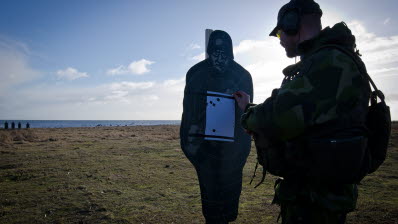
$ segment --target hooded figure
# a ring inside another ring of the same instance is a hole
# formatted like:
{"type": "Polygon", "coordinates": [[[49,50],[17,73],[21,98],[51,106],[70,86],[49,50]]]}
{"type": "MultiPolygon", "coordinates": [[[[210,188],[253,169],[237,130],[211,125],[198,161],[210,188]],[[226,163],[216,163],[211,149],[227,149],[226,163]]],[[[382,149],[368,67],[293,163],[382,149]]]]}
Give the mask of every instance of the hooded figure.
{"type": "Polygon", "coordinates": [[[251,137],[241,128],[240,119],[242,112],[232,98],[232,94],[239,90],[245,90],[253,98],[253,86],[250,73],[234,61],[232,41],[229,35],[223,31],[215,30],[210,36],[207,51],[209,57],[195,65],[189,70],[186,76],[186,84],[184,92],[183,111],[180,132],[181,147],[186,156],[194,166],[197,172],[200,186],[202,203],[202,211],[207,223],[227,223],[233,221],[237,218],[239,201],[242,185],[242,171],[251,147],[251,137]],[[211,120],[210,108],[220,108],[222,103],[230,100],[230,113],[223,111],[219,117],[211,120]],[[228,127],[224,134],[218,132],[212,125],[216,126],[225,121],[228,127]],[[231,117],[231,122],[221,120],[227,117],[231,117]]]}

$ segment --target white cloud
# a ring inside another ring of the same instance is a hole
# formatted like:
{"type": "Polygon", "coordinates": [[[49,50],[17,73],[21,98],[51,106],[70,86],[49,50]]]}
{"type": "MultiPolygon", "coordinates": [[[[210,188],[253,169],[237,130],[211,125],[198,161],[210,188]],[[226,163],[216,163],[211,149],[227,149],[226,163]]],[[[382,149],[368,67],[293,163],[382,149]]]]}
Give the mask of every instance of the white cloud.
{"type": "Polygon", "coordinates": [[[117,67],[112,69],[109,69],[107,72],[108,75],[116,75],[127,74],[129,72],[125,66],[121,65],[117,67]]]}
{"type": "Polygon", "coordinates": [[[154,86],[155,83],[153,82],[117,82],[109,84],[110,89],[113,90],[127,90],[148,89],[154,86]]]}
{"type": "Polygon", "coordinates": [[[344,19],[340,14],[340,13],[335,11],[331,9],[326,9],[328,10],[323,10],[323,14],[321,19],[322,21],[322,25],[323,27],[327,27],[327,26],[331,27],[337,23],[338,23],[345,20],[344,19]]]}
{"type": "MultiPolygon", "coordinates": [[[[395,85],[398,81],[398,36],[378,36],[368,31],[363,23],[359,21],[348,22],[348,26],[356,37],[357,41],[357,47],[363,55],[363,59],[367,67],[369,73],[380,89],[384,92],[391,107],[391,111],[393,119],[398,119],[398,101],[395,99],[398,94],[398,90],[395,85]],[[393,96],[391,100],[388,97],[393,96]]],[[[280,45],[278,39],[267,37],[265,39],[259,40],[244,40],[238,43],[234,48],[235,57],[237,62],[241,63],[252,75],[254,86],[254,99],[255,103],[259,103],[269,96],[273,88],[279,87],[283,77],[282,69],[289,65],[294,63],[294,60],[287,58],[283,49],[280,45]]],[[[336,14],[330,13],[324,15],[323,24],[329,26],[333,26],[336,22],[340,22],[341,18],[336,14]]]]}
{"type": "Polygon", "coordinates": [[[8,51],[18,52],[24,54],[24,55],[28,55],[32,53],[29,48],[25,43],[14,40],[11,39],[5,36],[0,34],[0,49],[8,51]]]}
{"type": "Polygon", "coordinates": [[[67,85],[55,86],[48,84],[42,84],[30,87],[14,93],[6,95],[0,95],[0,110],[0,117],[6,118],[19,117],[27,119],[112,119],[140,120],[149,119],[155,120],[181,119],[183,93],[185,82],[185,77],[180,78],[161,81],[133,82],[116,82],[88,87],[67,85]],[[3,100],[11,97],[12,95],[12,101],[8,100],[6,105],[2,105],[3,100]],[[43,89],[45,89],[46,94],[43,94],[43,89]],[[29,111],[28,116],[25,111],[29,111]]]}
{"type": "Polygon", "coordinates": [[[195,56],[191,57],[191,60],[197,61],[201,61],[205,59],[205,53],[203,52],[195,56]]]}
{"type": "MultiPolygon", "coordinates": [[[[32,84],[23,88],[13,89],[18,85],[39,78],[39,72],[31,68],[28,60],[31,55],[26,45],[16,42],[2,40],[0,35],[0,118],[6,119],[91,119],[180,119],[183,90],[185,82],[183,78],[173,79],[162,81],[128,82],[115,82],[89,86],[73,86],[64,81],[56,85],[44,82],[32,84]]],[[[127,66],[116,68],[113,73],[123,73],[125,69],[129,74],[142,74],[149,71],[148,66],[155,62],[143,59],[131,63],[127,66]]],[[[79,78],[88,77],[87,73],[79,71],[75,68],[70,67],[56,71],[55,74],[59,79],[74,80],[79,78]]]]}
{"type": "Polygon", "coordinates": [[[97,99],[97,103],[107,104],[111,104],[116,102],[121,103],[125,103],[129,104],[134,102],[135,99],[139,98],[140,95],[143,98],[151,100],[156,99],[152,95],[148,96],[148,91],[151,92],[151,89],[155,86],[156,82],[128,82],[122,81],[124,82],[116,82],[101,86],[102,92],[104,96],[97,99]]]}
{"type": "Polygon", "coordinates": [[[398,67],[391,67],[387,68],[381,68],[372,70],[368,70],[368,73],[373,75],[382,76],[397,76],[398,74],[398,67]],[[382,75],[379,75],[380,74],[382,75]]]}
{"type": "MultiPolygon", "coordinates": [[[[83,87],[79,86],[69,86],[65,82],[56,87],[49,84],[37,84],[15,92],[8,91],[0,94],[0,117],[6,118],[17,117],[28,119],[168,119],[180,119],[182,108],[185,80],[184,76],[174,76],[167,80],[151,80],[140,82],[115,82],[83,87]]],[[[398,81],[398,36],[380,36],[368,31],[363,23],[359,21],[353,21],[347,24],[357,39],[357,45],[362,54],[370,74],[374,79],[379,88],[384,92],[391,109],[393,119],[398,119],[398,90],[395,85],[398,81]]],[[[273,88],[279,87],[283,77],[282,69],[289,65],[294,63],[294,59],[288,59],[277,38],[268,37],[258,40],[241,40],[234,48],[236,61],[246,68],[252,75],[254,86],[254,99],[256,103],[260,103],[269,96],[273,88]]],[[[28,48],[22,44],[14,44],[18,47],[9,48],[10,44],[4,44],[0,39],[0,91],[5,87],[10,87],[37,78],[38,72],[30,67],[28,61],[28,48]],[[9,76],[12,72],[16,76],[9,76]]],[[[107,71],[108,75],[135,74],[144,74],[150,71],[150,65],[155,62],[142,59],[125,65],[121,65],[107,71]]],[[[326,10],[322,21],[324,26],[331,26],[341,21],[341,17],[326,10]]],[[[184,54],[184,56],[197,61],[205,59],[205,52],[192,57],[184,54]]],[[[85,73],[75,70],[76,77],[85,73]]],[[[162,77],[172,77],[165,73],[162,77]]],[[[65,80],[68,75],[61,75],[65,80]]],[[[193,44],[191,48],[199,49],[193,44]]]]}
{"type": "Polygon", "coordinates": [[[386,25],[390,22],[390,18],[386,18],[383,22],[384,25],[386,25]]]}
{"type": "Polygon", "coordinates": [[[200,49],[201,48],[200,45],[199,45],[195,43],[191,43],[188,48],[190,50],[200,49]]]}
{"type": "Polygon", "coordinates": [[[176,88],[174,87],[180,88],[182,87],[183,88],[185,84],[185,77],[181,77],[180,79],[176,79],[172,80],[174,79],[164,81],[163,84],[166,88],[176,88]]]}
{"type": "Polygon", "coordinates": [[[150,67],[148,66],[155,63],[155,62],[144,59],[142,59],[140,60],[131,62],[128,66],[121,65],[115,68],[109,69],[107,72],[108,75],[115,75],[132,74],[141,75],[147,73],[151,71],[148,67],[150,67]]]}
{"type": "Polygon", "coordinates": [[[39,72],[32,68],[29,63],[29,56],[30,52],[28,48],[25,44],[18,42],[10,40],[0,35],[0,92],[4,92],[13,87],[19,84],[27,82],[39,78],[39,72]]]}
{"type": "Polygon", "coordinates": [[[244,40],[239,43],[238,46],[234,47],[234,54],[239,54],[248,52],[253,50],[257,48],[273,47],[275,41],[269,41],[272,40],[272,37],[267,37],[267,39],[263,40],[244,40]]]}
{"type": "Polygon", "coordinates": [[[76,79],[89,77],[89,75],[85,72],[80,72],[76,69],[71,67],[69,67],[64,70],[58,70],[56,74],[57,74],[58,79],[63,79],[71,81],[76,79]]]}
{"type": "Polygon", "coordinates": [[[203,54],[196,55],[199,51],[200,53],[201,46],[199,44],[195,43],[192,43],[187,46],[186,46],[184,50],[180,55],[188,60],[193,60],[198,61],[203,60],[204,58],[204,52],[203,55],[203,59],[202,59],[201,55],[203,54]]]}
{"type": "Polygon", "coordinates": [[[372,75],[377,76],[395,71],[397,70],[398,64],[398,36],[394,36],[382,37],[375,35],[374,33],[368,32],[364,25],[359,21],[352,21],[348,25],[357,39],[357,47],[363,55],[362,58],[366,64],[369,72],[372,75]]]}
{"type": "Polygon", "coordinates": [[[272,37],[267,37],[262,40],[244,40],[234,47],[235,59],[238,63],[242,64],[250,73],[252,75],[254,92],[254,103],[262,103],[271,93],[273,88],[278,88],[283,78],[282,69],[288,65],[294,63],[294,60],[286,57],[285,52],[279,43],[279,39],[272,37]]]}
{"type": "Polygon", "coordinates": [[[366,65],[368,72],[380,90],[382,90],[391,109],[392,120],[398,120],[398,101],[395,99],[398,94],[398,90],[395,86],[398,81],[398,35],[392,36],[380,36],[368,31],[363,23],[359,21],[351,21],[348,25],[357,39],[357,46],[363,56],[362,58],[366,65]]]}
{"type": "MultiPolygon", "coordinates": [[[[104,100],[108,100],[115,101],[113,100],[125,101],[125,97],[128,95],[128,91],[124,91],[117,90],[110,92],[110,95],[105,96],[104,100]]],[[[127,100],[126,102],[128,102],[127,100]]]]}
{"type": "Polygon", "coordinates": [[[154,63],[155,62],[144,59],[140,59],[142,60],[132,62],[128,67],[131,72],[131,73],[139,75],[149,72],[150,72],[150,69],[146,67],[154,63]]]}

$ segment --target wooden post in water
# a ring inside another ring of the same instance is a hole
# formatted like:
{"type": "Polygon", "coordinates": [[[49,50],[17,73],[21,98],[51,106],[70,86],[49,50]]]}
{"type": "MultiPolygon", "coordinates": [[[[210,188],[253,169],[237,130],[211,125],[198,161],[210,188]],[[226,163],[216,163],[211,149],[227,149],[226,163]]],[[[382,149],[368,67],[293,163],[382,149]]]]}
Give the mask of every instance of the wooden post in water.
{"type": "Polygon", "coordinates": [[[206,59],[210,56],[207,54],[207,48],[209,40],[210,34],[214,31],[211,29],[206,29],[205,32],[205,57],[206,59]]]}

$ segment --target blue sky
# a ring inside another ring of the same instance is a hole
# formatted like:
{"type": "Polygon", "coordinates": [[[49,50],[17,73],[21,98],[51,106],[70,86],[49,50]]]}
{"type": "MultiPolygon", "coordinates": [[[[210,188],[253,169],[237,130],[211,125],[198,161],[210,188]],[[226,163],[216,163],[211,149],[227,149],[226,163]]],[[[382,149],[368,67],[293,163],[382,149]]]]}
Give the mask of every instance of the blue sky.
{"type": "MultiPolygon", "coordinates": [[[[233,39],[236,60],[253,75],[255,102],[262,102],[272,89],[278,86],[281,78],[281,69],[295,61],[285,57],[284,52],[275,38],[267,37],[270,31],[276,23],[276,16],[280,7],[288,1],[283,0],[217,1],[79,1],[43,1],[1,0],[0,5],[0,119],[180,119],[185,74],[191,66],[203,59],[204,45],[204,30],[208,28],[226,30],[233,39]]],[[[394,0],[373,1],[369,0],[325,0],[318,1],[324,11],[323,25],[331,25],[344,19],[358,39],[358,47],[363,54],[363,58],[380,89],[384,90],[392,109],[393,118],[398,120],[398,91],[395,85],[398,81],[398,17],[394,14],[398,8],[398,2],[394,0]]]]}

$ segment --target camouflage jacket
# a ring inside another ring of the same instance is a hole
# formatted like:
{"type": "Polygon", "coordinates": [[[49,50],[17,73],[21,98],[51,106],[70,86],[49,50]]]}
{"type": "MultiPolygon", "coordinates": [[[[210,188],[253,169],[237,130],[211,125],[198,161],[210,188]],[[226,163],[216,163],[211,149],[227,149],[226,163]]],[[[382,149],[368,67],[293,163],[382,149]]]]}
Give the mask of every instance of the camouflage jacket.
{"type": "Polygon", "coordinates": [[[331,47],[317,50],[326,44],[337,44],[353,52],[355,47],[355,38],[344,23],[340,23],[331,28],[327,27],[315,38],[301,43],[297,48],[301,56],[301,62],[286,67],[283,71],[285,78],[280,88],[275,90],[273,96],[267,99],[264,103],[248,107],[242,117],[242,126],[249,131],[262,133],[271,138],[285,141],[289,141],[309,132],[315,127],[319,127],[330,122],[337,122],[348,127],[364,126],[366,116],[368,108],[370,89],[368,82],[361,74],[352,58],[339,50],[331,47]]]}
{"type": "MultiPolygon", "coordinates": [[[[300,43],[297,49],[302,61],[287,67],[283,70],[285,77],[280,88],[274,90],[272,95],[261,104],[248,106],[242,116],[241,123],[244,128],[267,138],[289,143],[294,142],[302,137],[317,134],[317,130],[326,130],[333,126],[339,126],[345,128],[364,127],[368,108],[370,89],[367,79],[361,74],[358,67],[352,58],[340,50],[332,47],[321,48],[326,45],[338,45],[352,52],[356,49],[355,38],[344,23],[339,23],[332,27],[328,27],[321,31],[319,35],[312,39],[300,43]]],[[[296,180],[286,179],[276,184],[275,203],[281,203],[299,198],[306,198],[329,210],[348,212],[355,208],[357,196],[357,189],[355,184],[342,184],[334,186],[324,185],[305,180],[298,185],[299,176],[296,180]]],[[[283,164],[281,168],[287,168],[283,164]]]]}

